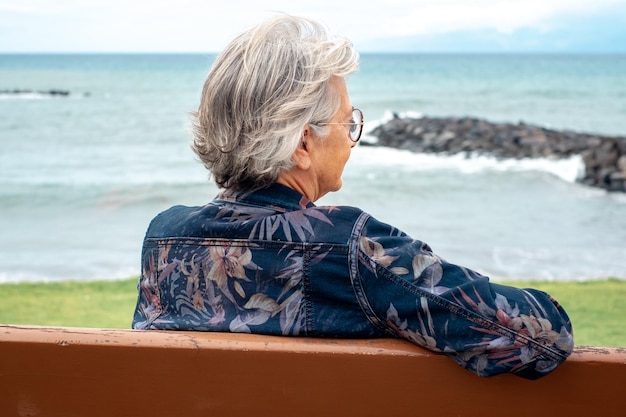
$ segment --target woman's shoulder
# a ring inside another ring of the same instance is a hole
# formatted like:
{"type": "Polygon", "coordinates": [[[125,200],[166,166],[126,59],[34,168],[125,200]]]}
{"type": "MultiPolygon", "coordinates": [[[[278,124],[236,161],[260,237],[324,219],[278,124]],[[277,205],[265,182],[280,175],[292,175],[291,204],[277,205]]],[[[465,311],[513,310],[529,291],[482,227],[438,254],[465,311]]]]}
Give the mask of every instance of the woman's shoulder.
{"type": "Polygon", "coordinates": [[[188,229],[193,225],[201,221],[202,212],[207,210],[208,206],[195,206],[175,205],[158,213],[151,221],[148,227],[146,238],[158,238],[170,236],[174,233],[184,229],[188,229]]]}
{"type": "Polygon", "coordinates": [[[319,210],[335,223],[340,222],[351,222],[354,226],[353,232],[360,235],[385,236],[406,236],[406,233],[398,229],[394,226],[384,221],[377,218],[370,213],[358,207],[352,206],[327,206],[318,206],[313,209],[319,210]]]}
{"type": "Polygon", "coordinates": [[[354,221],[360,217],[364,216],[371,217],[368,213],[357,207],[352,206],[336,205],[323,205],[306,209],[308,212],[309,210],[316,211],[322,213],[327,216],[336,219],[354,221]]]}

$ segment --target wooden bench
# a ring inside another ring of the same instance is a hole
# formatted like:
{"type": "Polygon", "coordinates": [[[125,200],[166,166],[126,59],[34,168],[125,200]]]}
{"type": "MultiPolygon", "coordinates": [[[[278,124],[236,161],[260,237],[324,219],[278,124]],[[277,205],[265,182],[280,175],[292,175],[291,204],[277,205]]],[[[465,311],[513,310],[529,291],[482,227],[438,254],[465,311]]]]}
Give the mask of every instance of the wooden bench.
{"type": "Polygon", "coordinates": [[[478,416],[482,417],[549,416],[626,416],[626,348],[577,347],[573,355],[555,372],[537,381],[530,381],[509,375],[480,378],[461,368],[445,356],[429,352],[406,342],[392,339],[350,340],[274,337],[240,334],[120,330],[4,325],[0,328],[0,416],[123,417],[127,416],[174,417],[213,416],[290,417],[321,416],[364,416],[387,417],[416,416],[478,416]]]}

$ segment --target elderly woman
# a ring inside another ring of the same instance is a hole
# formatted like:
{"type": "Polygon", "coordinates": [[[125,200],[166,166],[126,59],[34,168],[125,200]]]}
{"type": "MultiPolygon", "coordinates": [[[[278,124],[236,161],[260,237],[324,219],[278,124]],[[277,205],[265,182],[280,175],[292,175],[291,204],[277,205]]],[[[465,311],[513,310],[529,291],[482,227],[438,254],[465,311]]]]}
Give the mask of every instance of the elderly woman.
{"type": "Polygon", "coordinates": [[[257,333],[271,335],[358,338],[400,337],[436,352],[443,352],[464,367],[481,376],[509,372],[532,379],[545,375],[566,359],[573,349],[571,322],[559,304],[545,293],[531,289],[519,289],[490,283],[487,277],[437,257],[428,245],[354,207],[318,207],[313,203],[325,194],[342,188],[342,171],[363,130],[363,114],[351,104],[344,79],[358,69],[358,56],[349,41],[328,36],[322,27],[313,21],[280,15],[244,33],[231,42],[215,62],[204,85],[200,106],[195,116],[193,148],[222,190],[213,201],[202,207],[176,206],[158,215],[149,226],[143,246],[139,295],[133,322],[133,328],[257,333]]]}

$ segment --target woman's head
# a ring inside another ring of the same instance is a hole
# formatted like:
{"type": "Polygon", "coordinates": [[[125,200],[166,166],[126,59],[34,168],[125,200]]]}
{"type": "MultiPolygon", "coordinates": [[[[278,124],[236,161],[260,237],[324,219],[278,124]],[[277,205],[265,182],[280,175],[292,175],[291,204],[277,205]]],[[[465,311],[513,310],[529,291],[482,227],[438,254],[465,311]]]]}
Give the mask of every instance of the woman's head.
{"type": "Polygon", "coordinates": [[[358,55],[347,39],[330,37],[321,25],[313,21],[281,14],[245,32],[233,40],[217,58],[205,82],[200,105],[195,114],[193,148],[220,187],[246,191],[265,186],[276,181],[280,173],[290,170],[293,166],[292,155],[301,142],[304,129],[307,124],[317,136],[325,137],[330,126],[325,125],[338,111],[341,99],[331,85],[332,78],[345,78],[358,69],[358,55]]]}

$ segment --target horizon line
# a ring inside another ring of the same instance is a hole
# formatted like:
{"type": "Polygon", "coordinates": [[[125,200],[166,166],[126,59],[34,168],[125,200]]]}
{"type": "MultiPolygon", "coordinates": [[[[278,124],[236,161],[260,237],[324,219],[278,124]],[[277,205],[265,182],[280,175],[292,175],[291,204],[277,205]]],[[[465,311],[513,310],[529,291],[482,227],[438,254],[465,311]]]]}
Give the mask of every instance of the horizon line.
{"type": "MultiPolygon", "coordinates": [[[[371,55],[375,54],[384,55],[406,55],[411,54],[434,55],[626,55],[626,51],[557,51],[543,50],[531,51],[525,50],[513,51],[509,50],[505,51],[483,51],[479,50],[471,51],[431,51],[409,50],[363,50],[358,52],[361,55],[371,55]]],[[[0,50],[0,55],[216,55],[221,53],[221,51],[144,51],[139,50],[135,51],[4,51],[0,50]]]]}

